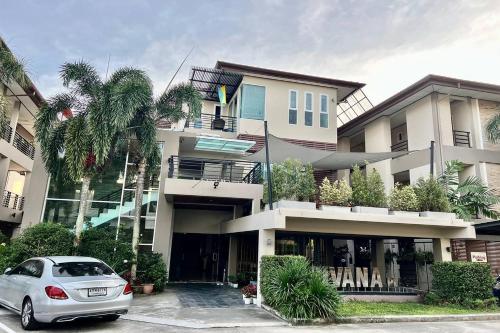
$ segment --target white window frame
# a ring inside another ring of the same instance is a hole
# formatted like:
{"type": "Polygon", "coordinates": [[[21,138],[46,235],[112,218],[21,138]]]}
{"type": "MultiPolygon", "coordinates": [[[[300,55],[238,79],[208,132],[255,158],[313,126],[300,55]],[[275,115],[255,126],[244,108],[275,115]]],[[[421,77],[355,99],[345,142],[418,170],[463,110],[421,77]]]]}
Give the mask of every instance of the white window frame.
{"type": "Polygon", "coordinates": [[[304,91],[304,126],[311,127],[315,126],[314,125],[314,94],[311,92],[306,91],[305,93],[304,91]],[[306,97],[309,93],[311,96],[311,109],[309,110],[306,109],[307,103],[307,97],[306,97]],[[311,125],[308,125],[307,126],[305,117],[308,112],[312,113],[311,114],[311,125]]]}
{"type": "Polygon", "coordinates": [[[320,94],[319,97],[319,115],[320,113],[319,120],[319,127],[322,128],[328,129],[329,127],[329,122],[330,118],[329,113],[329,96],[326,94],[320,94]],[[326,114],[328,118],[327,125],[327,127],[322,127],[321,124],[321,116],[322,114],[326,114]],[[326,98],[326,111],[324,112],[322,111],[321,106],[321,99],[324,95],[326,98]]]}
{"type": "Polygon", "coordinates": [[[298,125],[299,120],[298,105],[298,91],[293,89],[291,89],[289,90],[288,99],[288,113],[287,111],[288,117],[288,124],[294,126],[298,125]],[[296,112],[296,123],[290,123],[290,110],[295,110],[296,112]],[[294,92],[295,92],[295,108],[292,108],[291,105],[291,93],[294,92]]]}

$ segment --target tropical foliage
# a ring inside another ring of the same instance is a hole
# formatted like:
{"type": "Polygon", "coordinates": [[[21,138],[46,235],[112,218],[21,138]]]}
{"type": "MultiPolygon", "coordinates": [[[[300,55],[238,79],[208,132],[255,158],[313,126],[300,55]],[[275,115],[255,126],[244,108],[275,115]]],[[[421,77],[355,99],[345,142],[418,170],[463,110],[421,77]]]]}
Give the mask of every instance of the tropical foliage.
{"type": "Polygon", "coordinates": [[[322,182],[319,189],[320,193],[320,199],[322,204],[327,205],[345,206],[349,206],[352,195],[352,190],[349,185],[345,179],[340,180],[336,180],[332,183],[326,176],[322,182]]]}
{"type": "Polygon", "coordinates": [[[473,176],[468,176],[464,181],[459,181],[458,173],[464,170],[464,164],[455,160],[446,162],[446,167],[439,180],[441,184],[447,191],[447,196],[451,206],[451,211],[457,214],[460,218],[464,219],[479,218],[480,215],[491,218],[499,218],[499,213],[494,210],[493,206],[500,203],[500,198],[485,185],[480,178],[473,176]]]}
{"type": "Polygon", "coordinates": [[[401,186],[400,184],[396,184],[396,186],[392,190],[389,196],[389,208],[394,211],[418,211],[419,207],[418,199],[412,186],[401,186]]]}
{"type": "MultiPolygon", "coordinates": [[[[273,201],[284,200],[313,201],[316,193],[316,185],[314,177],[312,165],[310,164],[303,164],[299,159],[287,159],[281,163],[272,164],[272,183],[273,201]]],[[[266,181],[264,192],[264,201],[269,202],[268,196],[267,183],[266,181]]]]}
{"type": "Polygon", "coordinates": [[[36,134],[41,146],[42,155],[47,171],[53,175],[62,172],[73,182],[82,181],[82,188],[80,194],[80,203],[75,232],[78,239],[83,228],[87,199],[91,177],[104,168],[110,154],[117,140],[117,133],[125,128],[134,117],[134,113],[137,108],[147,102],[151,94],[151,85],[149,79],[143,71],[131,68],[122,68],[113,73],[107,80],[102,80],[94,67],[85,62],[81,61],[73,63],[67,63],[62,66],[60,76],[68,92],[58,94],[50,99],[47,104],[43,106],[37,115],[35,126],[36,134]]]}
{"type": "Polygon", "coordinates": [[[154,284],[155,291],[159,292],[163,291],[167,282],[167,277],[168,273],[167,268],[160,253],[140,253],[138,257],[138,273],[137,277],[140,282],[145,283],[150,283],[154,284]]]}
{"type": "Polygon", "coordinates": [[[488,140],[492,142],[492,143],[496,143],[500,141],[500,113],[498,113],[492,117],[487,123],[486,126],[486,130],[488,138],[488,140]]]}
{"type": "Polygon", "coordinates": [[[387,207],[387,198],[386,198],[384,185],[380,175],[376,169],[373,169],[365,176],[357,164],[353,168],[353,172],[351,176],[352,194],[352,199],[353,205],[358,206],[383,207],[387,207]]]}
{"type": "Polygon", "coordinates": [[[418,200],[419,210],[422,211],[445,212],[450,212],[450,205],[444,189],[440,182],[434,177],[430,176],[429,178],[419,178],[417,182],[414,187],[414,190],[418,200]]]}

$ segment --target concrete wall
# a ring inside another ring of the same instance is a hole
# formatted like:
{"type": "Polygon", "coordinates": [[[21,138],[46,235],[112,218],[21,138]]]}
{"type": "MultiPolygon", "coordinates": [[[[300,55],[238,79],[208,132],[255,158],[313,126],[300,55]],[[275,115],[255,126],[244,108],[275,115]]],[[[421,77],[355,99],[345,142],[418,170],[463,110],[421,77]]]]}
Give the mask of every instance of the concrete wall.
{"type": "Polygon", "coordinates": [[[405,108],[399,112],[406,112],[406,117],[408,141],[408,148],[410,151],[415,150],[427,149],[430,145],[430,142],[434,140],[434,130],[432,113],[431,100],[430,95],[405,108]]]}
{"type": "MultiPolygon", "coordinates": [[[[383,152],[391,152],[391,126],[389,117],[382,117],[372,122],[365,127],[365,150],[370,153],[383,152]]],[[[391,159],[385,160],[370,164],[366,167],[368,171],[374,169],[375,169],[379,172],[384,183],[386,193],[388,194],[394,185],[394,178],[391,171],[391,159]]]]}
{"type": "Polygon", "coordinates": [[[220,226],[221,222],[231,220],[233,217],[233,211],[197,209],[190,209],[176,208],[174,214],[174,232],[183,233],[220,234],[221,230],[220,226]]]}

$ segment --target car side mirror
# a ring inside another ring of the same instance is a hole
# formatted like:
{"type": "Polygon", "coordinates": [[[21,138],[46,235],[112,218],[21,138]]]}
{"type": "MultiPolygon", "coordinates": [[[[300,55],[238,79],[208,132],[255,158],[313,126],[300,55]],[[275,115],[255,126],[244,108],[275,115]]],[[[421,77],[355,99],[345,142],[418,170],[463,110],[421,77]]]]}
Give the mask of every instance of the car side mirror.
{"type": "Polygon", "coordinates": [[[12,270],[13,269],[9,267],[5,269],[4,274],[9,274],[12,270]]]}

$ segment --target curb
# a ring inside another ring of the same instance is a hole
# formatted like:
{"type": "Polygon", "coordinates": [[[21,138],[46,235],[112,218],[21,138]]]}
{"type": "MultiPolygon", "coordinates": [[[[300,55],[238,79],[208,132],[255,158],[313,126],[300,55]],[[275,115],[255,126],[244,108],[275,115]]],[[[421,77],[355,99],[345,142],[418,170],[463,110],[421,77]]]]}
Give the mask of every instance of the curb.
{"type": "Polygon", "coordinates": [[[369,323],[390,323],[413,322],[439,322],[462,321],[477,321],[496,320],[500,320],[500,313],[486,313],[484,314],[475,314],[453,315],[412,315],[408,316],[402,315],[380,316],[374,316],[346,317],[337,319],[335,323],[346,324],[369,323]]]}

